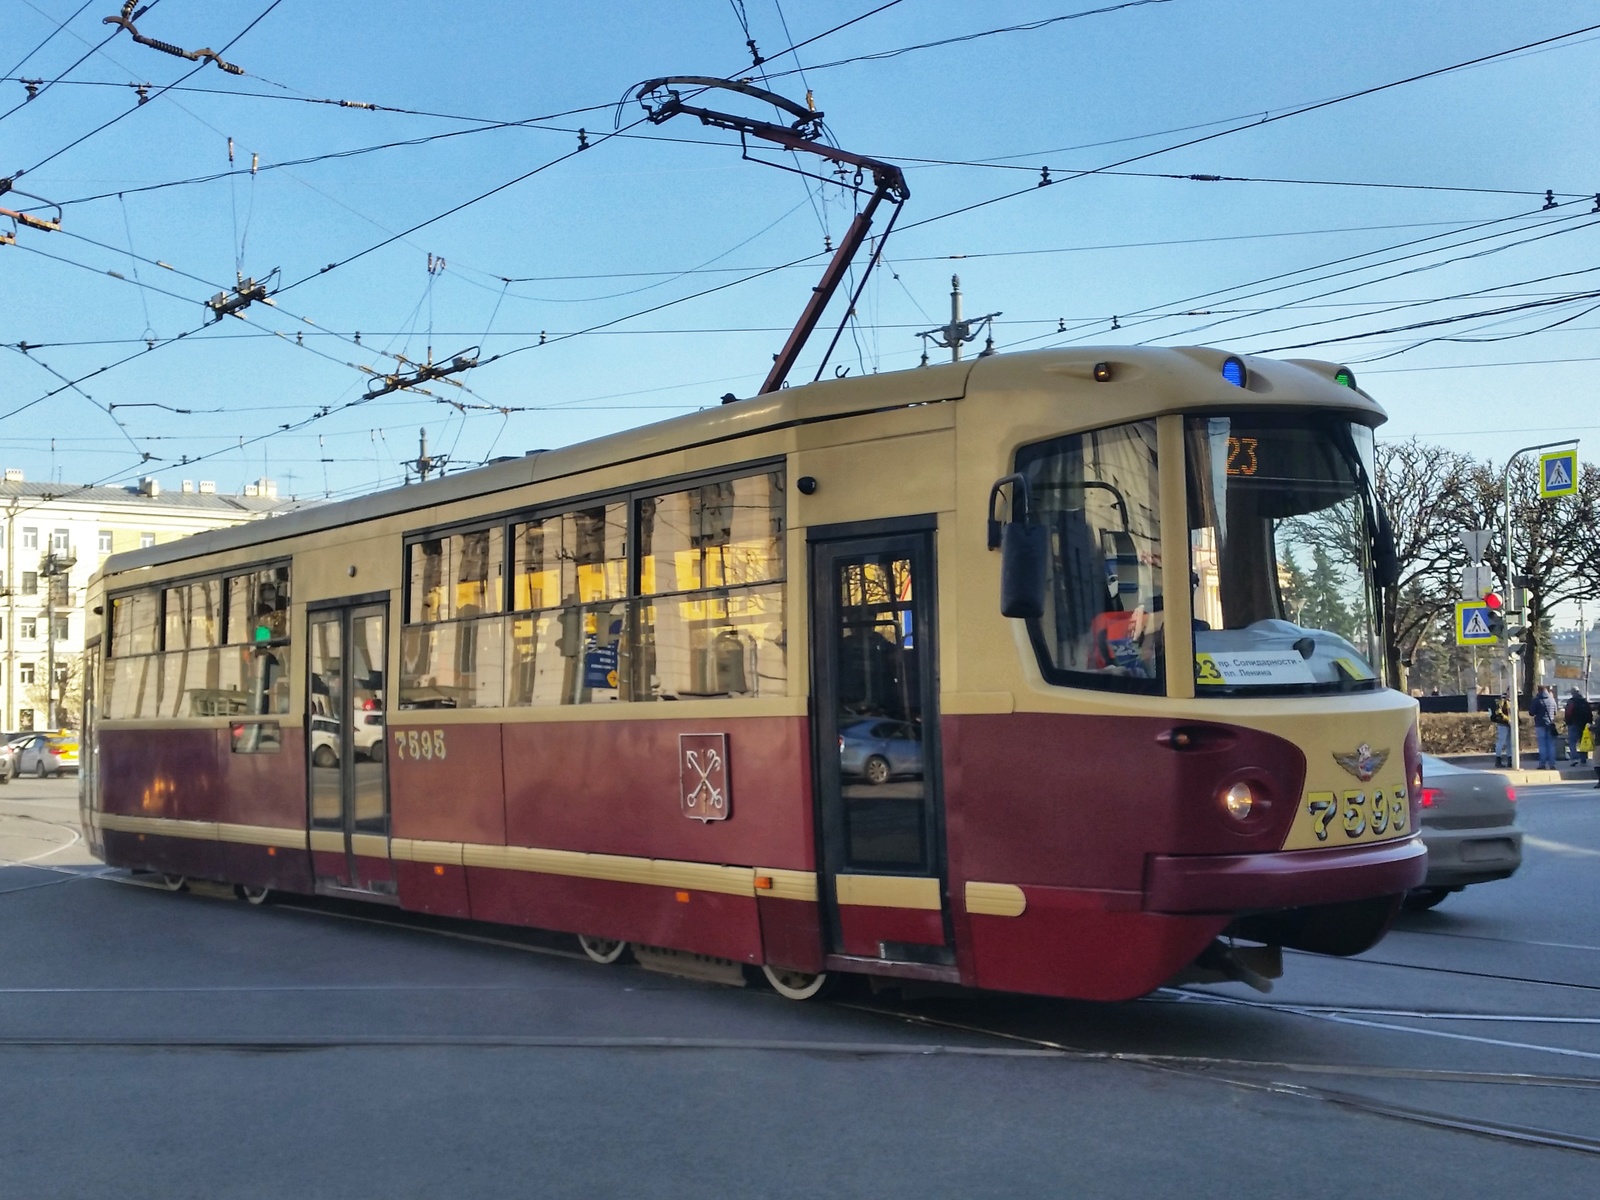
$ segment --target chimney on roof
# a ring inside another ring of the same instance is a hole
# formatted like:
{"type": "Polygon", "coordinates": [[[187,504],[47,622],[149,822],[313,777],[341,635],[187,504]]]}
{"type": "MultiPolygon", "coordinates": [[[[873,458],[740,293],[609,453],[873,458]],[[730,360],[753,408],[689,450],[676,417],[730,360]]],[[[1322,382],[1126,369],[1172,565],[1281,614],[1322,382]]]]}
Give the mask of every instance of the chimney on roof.
{"type": "Polygon", "coordinates": [[[199,494],[215,494],[216,490],[216,485],[214,481],[210,481],[200,480],[198,487],[199,494]]]}
{"type": "Polygon", "coordinates": [[[256,482],[256,494],[265,498],[278,498],[278,486],[276,481],[263,477],[256,482]]]}
{"type": "Polygon", "coordinates": [[[10,468],[4,468],[4,482],[9,483],[19,483],[24,482],[24,473],[22,469],[10,468]]]}
{"type": "Polygon", "coordinates": [[[152,498],[159,498],[161,487],[159,480],[153,476],[146,476],[141,479],[139,486],[139,493],[152,498]]]}
{"type": "Polygon", "coordinates": [[[248,498],[254,498],[259,496],[259,485],[255,483],[250,483],[245,485],[244,490],[244,495],[248,498]]]}
{"type": "Polygon", "coordinates": [[[182,493],[189,494],[195,492],[194,480],[184,479],[181,485],[181,489],[182,493]]]}

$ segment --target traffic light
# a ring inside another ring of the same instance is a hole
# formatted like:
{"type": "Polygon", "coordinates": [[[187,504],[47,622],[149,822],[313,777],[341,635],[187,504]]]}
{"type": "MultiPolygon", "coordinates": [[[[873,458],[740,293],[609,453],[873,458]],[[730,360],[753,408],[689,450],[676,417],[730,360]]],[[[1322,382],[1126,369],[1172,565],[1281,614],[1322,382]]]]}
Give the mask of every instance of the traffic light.
{"type": "Polygon", "coordinates": [[[1503,602],[1501,598],[1497,593],[1491,591],[1484,594],[1483,601],[1486,608],[1486,615],[1489,627],[1498,643],[1505,643],[1507,630],[1503,602]]]}

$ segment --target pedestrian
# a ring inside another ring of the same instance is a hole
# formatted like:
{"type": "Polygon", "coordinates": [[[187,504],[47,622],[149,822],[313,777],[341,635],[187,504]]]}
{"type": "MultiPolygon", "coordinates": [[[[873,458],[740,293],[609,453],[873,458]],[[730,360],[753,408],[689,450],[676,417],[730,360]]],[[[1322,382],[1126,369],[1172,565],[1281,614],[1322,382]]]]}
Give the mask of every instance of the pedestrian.
{"type": "MultiPolygon", "coordinates": [[[[1564,708],[1564,716],[1569,756],[1580,765],[1587,764],[1589,747],[1584,745],[1584,733],[1589,730],[1593,720],[1593,711],[1589,702],[1575,686],[1571,691],[1564,708]]],[[[1592,733],[1588,741],[1592,746],[1592,733]]]]}
{"type": "Polygon", "coordinates": [[[1538,746],[1539,768],[1543,770],[1554,770],[1556,749],[1556,706],[1554,698],[1547,686],[1541,684],[1536,690],[1531,702],[1531,714],[1538,746]]]}
{"type": "MultiPolygon", "coordinates": [[[[1503,693],[1492,700],[1489,712],[1494,731],[1495,767],[1509,766],[1511,760],[1508,695],[1503,693]]],[[[1596,771],[1600,771],[1599,764],[1596,771]]]]}

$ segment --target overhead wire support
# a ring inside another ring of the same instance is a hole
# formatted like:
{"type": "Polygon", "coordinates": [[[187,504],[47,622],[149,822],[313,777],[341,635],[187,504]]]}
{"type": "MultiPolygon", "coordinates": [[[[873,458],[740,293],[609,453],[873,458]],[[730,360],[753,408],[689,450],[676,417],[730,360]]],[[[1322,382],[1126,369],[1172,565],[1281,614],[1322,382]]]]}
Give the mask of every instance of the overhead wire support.
{"type": "Polygon", "coordinates": [[[193,61],[210,60],[225,72],[238,76],[247,74],[244,69],[223,60],[218,53],[209,48],[187,51],[173,44],[140,34],[133,23],[134,18],[143,15],[149,6],[140,8],[137,0],[127,0],[119,15],[104,18],[102,23],[119,26],[127,31],[136,43],[147,46],[167,54],[193,61]]]}
{"type": "Polygon", "coordinates": [[[413,370],[381,374],[369,368],[363,368],[376,376],[369,385],[364,398],[370,400],[398,391],[418,388],[423,384],[438,380],[459,387],[465,387],[460,382],[449,377],[471,369],[479,365],[480,348],[475,346],[436,364],[430,358],[428,362],[413,364],[402,355],[395,353],[394,358],[413,370]]]}
{"type": "Polygon", "coordinates": [[[219,292],[205,303],[213,323],[221,321],[225,316],[236,315],[253,303],[258,302],[271,306],[275,304],[269,293],[269,284],[279,273],[279,269],[275,268],[266,278],[260,281],[239,275],[237,284],[232,290],[219,292]]]}
{"type": "Polygon", "coordinates": [[[699,118],[702,124],[765,140],[792,151],[813,154],[833,163],[856,167],[858,188],[865,173],[870,172],[875,186],[869,201],[856,214],[825,269],[823,275],[757,394],[768,394],[781,388],[867,237],[880,204],[889,199],[895,206],[884,234],[879,237],[844,317],[818,369],[818,378],[854,310],[854,306],[909,195],[909,187],[899,166],[832,146],[821,140],[826,134],[822,113],[749,83],[704,76],[672,76],[648,80],[628,90],[622,101],[635,96],[652,124],[659,125],[681,113],[699,118]],[[789,127],[686,103],[679,89],[684,87],[732,91],[773,106],[795,118],[789,127]]]}

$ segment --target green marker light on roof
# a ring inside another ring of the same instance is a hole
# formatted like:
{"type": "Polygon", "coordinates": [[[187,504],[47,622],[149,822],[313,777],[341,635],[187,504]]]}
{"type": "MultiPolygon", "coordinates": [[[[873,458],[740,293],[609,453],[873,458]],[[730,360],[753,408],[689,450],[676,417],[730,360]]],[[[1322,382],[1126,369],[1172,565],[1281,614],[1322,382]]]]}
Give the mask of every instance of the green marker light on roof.
{"type": "Polygon", "coordinates": [[[271,640],[272,634],[270,627],[263,625],[259,625],[255,628],[254,635],[255,642],[267,642],[271,640]]]}
{"type": "Polygon", "coordinates": [[[1353,372],[1347,367],[1341,367],[1334,373],[1334,382],[1342,387],[1355,388],[1355,378],[1353,372]]]}

